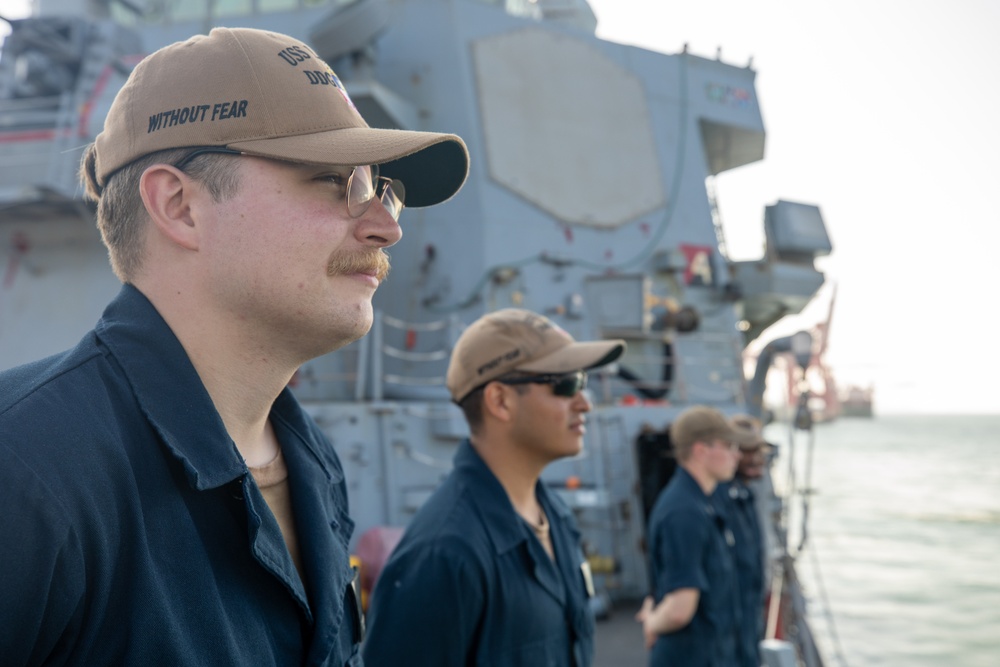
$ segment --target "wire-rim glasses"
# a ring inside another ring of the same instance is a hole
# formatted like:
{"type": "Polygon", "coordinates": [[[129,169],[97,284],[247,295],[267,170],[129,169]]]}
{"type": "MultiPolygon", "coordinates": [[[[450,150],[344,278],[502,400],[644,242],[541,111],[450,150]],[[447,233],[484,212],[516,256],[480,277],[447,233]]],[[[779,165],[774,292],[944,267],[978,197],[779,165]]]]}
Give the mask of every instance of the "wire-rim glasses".
{"type": "MultiPolygon", "coordinates": [[[[346,182],[346,197],[348,212],[352,218],[360,218],[369,208],[372,202],[377,196],[388,213],[397,222],[404,207],[405,199],[405,187],[401,181],[379,175],[379,165],[360,165],[352,168],[346,182]]],[[[240,151],[223,147],[198,147],[172,166],[182,171],[195,157],[210,153],[234,155],[245,155],[240,151]]]]}
{"type": "Polygon", "coordinates": [[[404,207],[405,195],[405,188],[400,180],[380,176],[378,165],[362,165],[354,167],[347,181],[347,195],[348,213],[354,218],[359,218],[367,211],[375,197],[379,198],[387,212],[397,221],[404,207]]]}

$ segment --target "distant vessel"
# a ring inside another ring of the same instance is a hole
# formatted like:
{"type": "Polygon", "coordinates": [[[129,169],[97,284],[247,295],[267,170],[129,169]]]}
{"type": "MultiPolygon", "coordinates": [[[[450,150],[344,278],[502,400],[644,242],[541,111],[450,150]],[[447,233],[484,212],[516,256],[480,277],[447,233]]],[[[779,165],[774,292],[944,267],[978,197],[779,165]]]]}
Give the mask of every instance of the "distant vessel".
{"type": "Polygon", "coordinates": [[[874,389],[872,386],[862,387],[851,385],[844,389],[841,395],[840,402],[841,409],[840,414],[843,417],[857,417],[870,418],[874,417],[874,411],[873,407],[874,399],[874,389]]]}
{"type": "MultiPolygon", "coordinates": [[[[442,384],[451,346],[464,326],[486,312],[513,305],[545,313],[577,338],[626,338],[629,352],[612,371],[596,374],[584,455],[549,466],[544,477],[577,514],[600,594],[597,605],[646,595],[645,510],[669,479],[674,461],[667,428],[679,412],[693,404],[712,404],[728,414],[761,412],[766,372],[775,354],[791,351],[809,361],[810,334],[769,341],[751,377],[743,372],[743,348],[784,316],[800,312],[825,281],[813,261],[832,250],[820,209],[810,204],[779,200],[762,212],[767,249],[759,260],[735,262],[728,258],[712,180],[718,173],[764,159],[765,132],[752,69],[684,52],[668,55],[599,40],[593,12],[584,0],[273,0],[266,1],[68,0],[42,4],[44,14],[12,22],[0,64],[0,369],[68,348],[91,326],[119,288],[75,178],[81,147],[94,138],[116,92],[143,54],[217,24],[272,29],[306,40],[335,69],[362,115],[374,126],[454,132],[466,138],[473,160],[468,184],[454,200],[435,208],[405,210],[400,221],[407,237],[392,250],[393,273],[375,295],[376,320],[370,336],[301,367],[292,388],[330,438],[344,463],[357,539],[379,526],[403,527],[450,469],[455,446],[466,434],[465,422],[442,384]]],[[[770,610],[769,635],[792,641],[804,665],[820,665],[787,541],[787,501],[763,488],[760,513],[766,524],[775,604],[770,610]]]]}

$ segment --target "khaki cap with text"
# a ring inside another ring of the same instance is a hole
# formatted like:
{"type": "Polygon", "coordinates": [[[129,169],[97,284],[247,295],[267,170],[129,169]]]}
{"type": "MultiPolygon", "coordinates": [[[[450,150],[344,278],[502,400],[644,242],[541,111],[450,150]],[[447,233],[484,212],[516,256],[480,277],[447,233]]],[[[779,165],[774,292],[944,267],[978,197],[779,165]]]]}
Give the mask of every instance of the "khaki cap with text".
{"type": "Polygon", "coordinates": [[[736,430],[745,432],[745,440],[740,442],[742,448],[748,450],[761,447],[770,447],[769,443],[764,439],[760,421],[756,418],[746,414],[738,414],[730,418],[730,423],[736,430]]]}
{"type": "Polygon", "coordinates": [[[446,384],[454,401],[459,403],[478,387],[514,371],[528,371],[550,374],[558,374],[591,369],[611,363],[622,354],[626,346],[624,340],[609,340],[578,342],[569,334],[548,318],[528,310],[509,308],[486,314],[471,324],[460,336],[453,350],[447,374],[446,384]]]}
{"type": "Polygon", "coordinates": [[[104,128],[96,139],[96,182],[103,188],[113,173],[142,156],[162,150],[187,147],[225,147],[248,155],[326,166],[379,165],[382,176],[401,180],[406,188],[406,207],[430,206],[450,198],[460,189],[468,174],[469,156],[464,142],[456,135],[417,131],[370,128],[355,107],[337,75],[306,43],[280,33],[244,28],[214,28],[209,35],[199,35],[160,49],[141,60],[117,95],[106,118],[104,128]]]}

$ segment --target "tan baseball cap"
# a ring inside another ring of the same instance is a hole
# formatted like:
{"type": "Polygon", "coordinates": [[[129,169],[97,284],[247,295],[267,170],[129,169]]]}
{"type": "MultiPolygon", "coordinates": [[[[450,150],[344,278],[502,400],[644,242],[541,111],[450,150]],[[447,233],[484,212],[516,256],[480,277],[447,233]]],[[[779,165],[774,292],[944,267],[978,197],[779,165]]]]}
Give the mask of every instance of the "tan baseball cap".
{"type": "Polygon", "coordinates": [[[142,156],[165,149],[188,147],[225,147],[251,155],[310,164],[344,166],[378,164],[382,175],[404,182],[407,207],[429,206],[447,200],[460,189],[468,174],[469,156],[462,138],[452,134],[370,128],[355,107],[336,74],[308,45],[284,34],[247,28],[214,28],[209,35],[198,35],[162,48],[141,60],[117,95],[106,118],[104,129],[96,138],[96,177],[101,188],[114,172],[142,156]]]}
{"type": "Polygon", "coordinates": [[[585,342],[576,342],[573,337],[548,318],[528,310],[510,308],[489,313],[472,323],[460,336],[453,350],[446,378],[446,384],[454,401],[459,402],[478,387],[514,371],[525,371],[556,374],[592,369],[615,361],[625,350],[626,344],[622,339],[585,342]]]}
{"type": "Polygon", "coordinates": [[[750,430],[736,427],[717,409],[707,406],[698,405],[684,410],[670,426],[670,437],[675,446],[685,449],[696,442],[708,443],[717,439],[742,445],[752,444],[758,436],[750,430]]]}
{"type": "Polygon", "coordinates": [[[770,448],[769,444],[764,438],[760,421],[756,418],[746,414],[739,414],[730,418],[730,423],[735,429],[744,433],[746,437],[745,440],[740,443],[743,448],[750,450],[760,447],[770,448]]]}

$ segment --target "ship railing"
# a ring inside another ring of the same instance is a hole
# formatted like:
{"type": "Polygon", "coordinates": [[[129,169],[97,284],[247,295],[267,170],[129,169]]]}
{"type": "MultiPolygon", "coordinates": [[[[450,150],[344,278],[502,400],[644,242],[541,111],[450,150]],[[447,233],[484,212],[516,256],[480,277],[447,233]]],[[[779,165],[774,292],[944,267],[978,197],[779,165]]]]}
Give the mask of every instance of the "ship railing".
{"type": "Polygon", "coordinates": [[[37,129],[50,129],[56,127],[59,120],[62,103],[62,95],[54,96],[4,99],[0,100],[0,131],[13,131],[37,129]]]}
{"type": "Polygon", "coordinates": [[[4,141],[5,149],[0,157],[0,184],[18,193],[23,186],[38,187],[59,192],[68,197],[72,197],[76,187],[76,161],[65,157],[68,152],[82,141],[79,134],[77,106],[72,93],[66,92],[54,96],[23,98],[0,99],[0,136],[4,141]]]}
{"type": "Polygon", "coordinates": [[[371,357],[373,385],[371,395],[374,400],[382,400],[386,392],[386,385],[413,389],[417,391],[445,387],[445,378],[441,371],[446,368],[453,345],[462,327],[460,319],[456,316],[429,322],[414,322],[391,316],[377,310],[371,333],[373,352],[371,357]],[[386,371],[387,359],[395,360],[407,369],[406,373],[386,371]],[[428,340],[427,333],[432,342],[426,349],[414,349],[416,339],[428,340]],[[394,341],[404,341],[405,348],[400,346],[394,341]]]}

